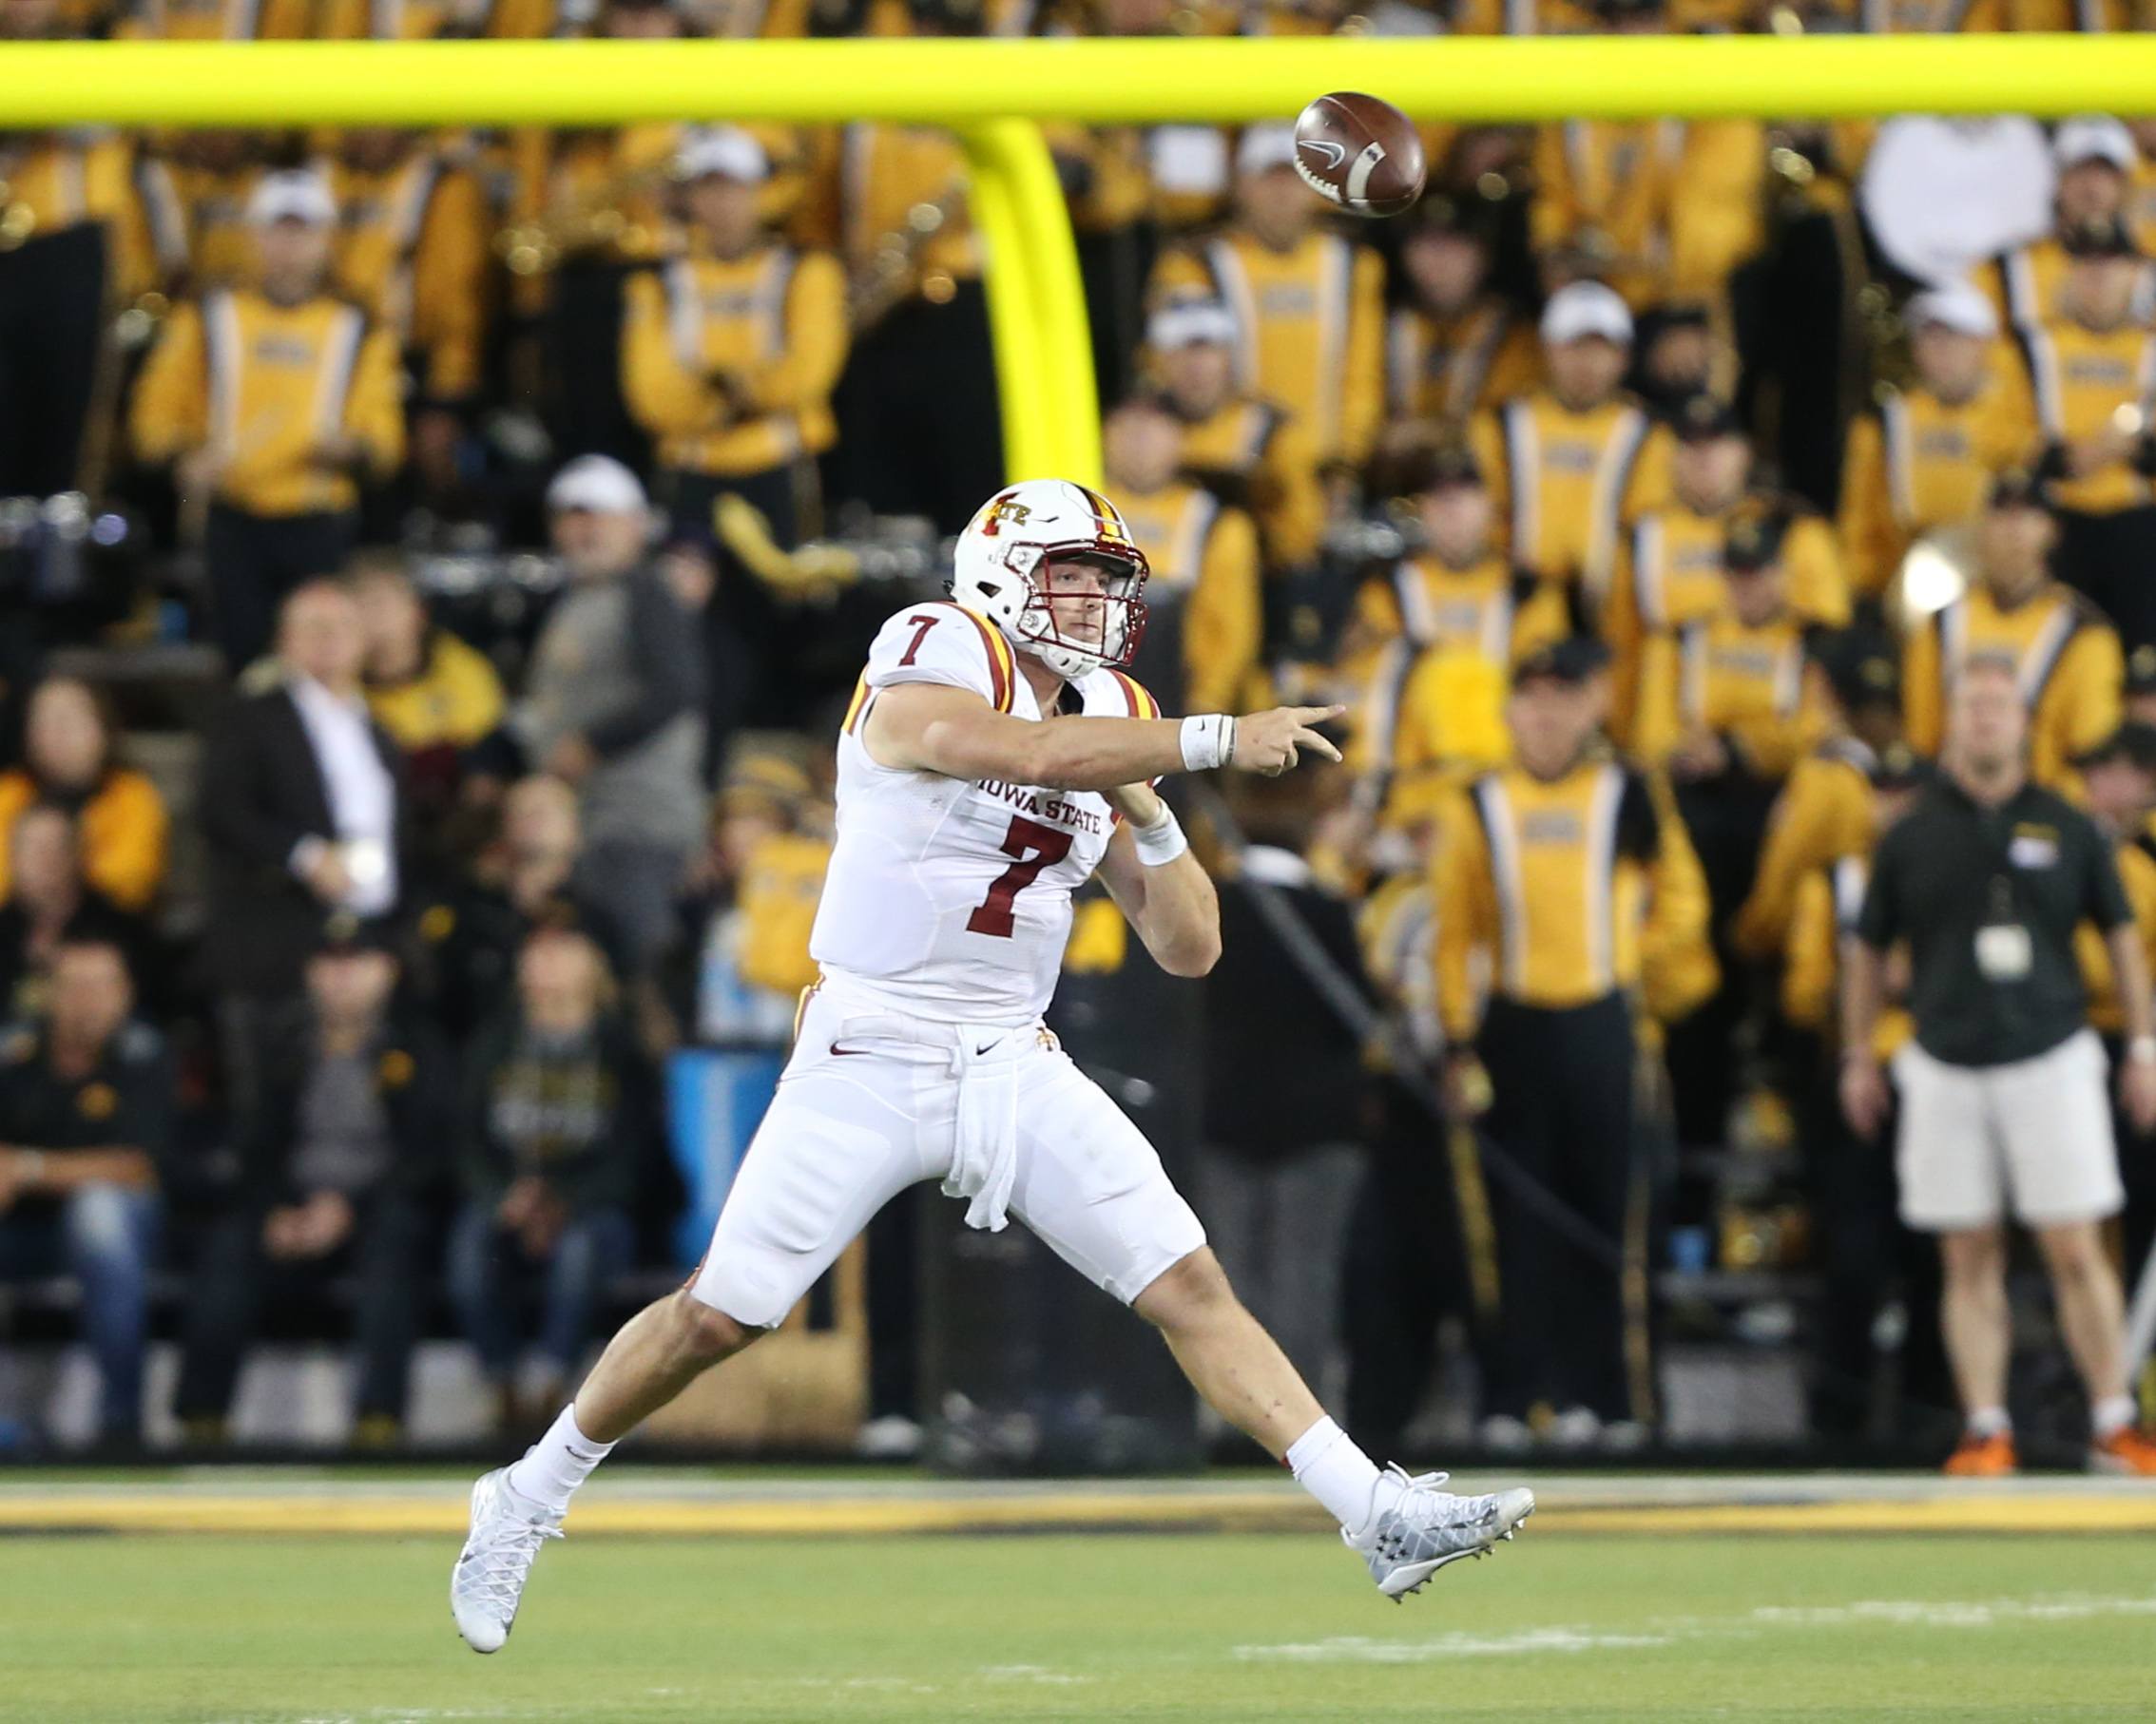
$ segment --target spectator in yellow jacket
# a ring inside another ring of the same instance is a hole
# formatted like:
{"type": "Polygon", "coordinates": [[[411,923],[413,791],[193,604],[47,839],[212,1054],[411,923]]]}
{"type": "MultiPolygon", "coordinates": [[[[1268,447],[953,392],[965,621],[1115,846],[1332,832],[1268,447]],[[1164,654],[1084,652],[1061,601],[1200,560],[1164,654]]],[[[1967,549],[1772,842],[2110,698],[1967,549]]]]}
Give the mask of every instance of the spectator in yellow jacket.
{"type": "Polygon", "coordinates": [[[1306,429],[1288,409],[1238,387],[1235,376],[1237,326],[1232,313],[1218,300],[1187,299],[1156,309],[1147,322],[1146,344],[1161,385],[1161,402],[1182,425],[1182,471],[1214,494],[1223,506],[1245,509],[1259,525],[1268,571],[1298,567],[1315,559],[1326,514],[1316,449],[1306,429]]]}
{"type": "Polygon", "coordinates": [[[385,479],[403,458],[404,433],[395,337],[325,287],[338,210],[328,185],[317,173],[271,174],[259,183],[248,208],[259,258],[258,285],[217,292],[177,310],[139,380],[131,415],[135,448],[150,463],[172,463],[183,517],[206,508],[206,550],[217,640],[235,672],[267,646],[277,605],[298,584],[340,568],[355,535],[361,481],[385,479]]]}
{"type": "Polygon", "coordinates": [[[513,757],[501,732],[506,701],[496,667],[483,653],[433,622],[428,604],[398,559],[384,554],[359,560],[351,572],[352,584],[367,643],[363,670],[369,712],[404,752],[408,785],[418,807],[438,819],[450,812],[468,789],[476,794],[497,789],[510,776],[513,757]]]}
{"type": "Polygon", "coordinates": [[[1152,565],[1145,591],[1149,618],[1133,672],[1169,713],[1248,709],[1261,643],[1262,612],[1256,529],[1242,509],[1223,508],[1214,494],[1178,474],[1181,441],[1178,422],[1156,399],[1141,396],[1117,408],[1103,426],[1107,478],[1135,542],[1152,565]]]}
{"type": "Polygon", "coordinates": [[[686,250],[662,268],[633,277],[626,288],[623,354],[625,394],[633,414],[657,442],[677,523],[709,533],[720,498],[739,496],[760,512],[776,544],[790,548],[812,527],[813,458],[832,447],[837,433],[830,400],[848,349],[844,279],[838,261],[827,252],[797,250],[767,233],[759,201],[771,165],[761,143],[740,127],[722,126],[690,132],[676,158],[686,250]]]}
{"type": "Polygon", "coordinates": [[[117,725],[91,685],[73,677],[51,676],[35,688],[27,705],[24,764],[0,774],[0,901],[11,893],[10,834],[24,810],[37,803],[54,804],[75,814],[83,880],[125,910],[138,913],[152,905],[166,873],[169,820],[163,798],[146,776],[117,763],[117,725]]]}
{"type": "Polygon", "coordinates": [[[1376,252],[1319,224],[1324,205],[1296,176],[1293,128],[1282,123],[1246,127],[1236,153],[1236,219],[1219,235],[1194,249],[1165,254],[1154,272],[1150,297],[1157,303],[1190,297],[1219,298],[1230,308],[1237,323],[1237,376],[1240,385],[1289,409],[1309,428],[1319,460],[1344,469],[1359,466],[1372,451],[1383,414],[1383,267],[1376,252]]]}
{"type": "Polygon", "coordinates": [[[2109,735],[2120,719],[2124,661],[2118,635],[2088,600],[2050,578],[2049,562],[2058,532],[2033,474],[2014,469],[1995,479],[1978,535],[1976,577],[1967,593],[1911,628],[1904,646],[1903,694],[1908,741],[1921,754],[1935,757],[1944,738],[1944,718],[1953,684],[1965,665],[1994,661],[2012,668],[2030,710],[2030,774],[2036,781],[2054,788],[2069,781],[2071,758],[2109,735]]]}
{"type": "Polygon", "coordinates": [[[1733,928],[1733,944],[1742,955],[1760,961],[1782,948],[1797,891],[1803,880],[1845,856],[1867,849],[1873,825],[1873,790],[1883,757],[1906,746],[1901,742],[1900,673],[1892,644],[1884,635],[1858,628],[1817,643],[1807,676],[1825,685],[1830,732],[1818,747],[1793,768],[1771,811],[1754,884],[1733,928]]]}
{"type": "Polygon", "coordinates": [[[1904,311],[1915,375],[1905,388],[1880,387],[1873,412],[1854,421],[1845,449],[1839,525],[1844,561],[1854,593],[1874,601],[1883,600],[1911,545],[1924,535],[1971,523],[1981,512],[1992,471],[2031,459],[2038,433],[2026,376],[1998,354],[1998,317],[1981,294],[1964,282],[1918,293],[1904,311]]]}

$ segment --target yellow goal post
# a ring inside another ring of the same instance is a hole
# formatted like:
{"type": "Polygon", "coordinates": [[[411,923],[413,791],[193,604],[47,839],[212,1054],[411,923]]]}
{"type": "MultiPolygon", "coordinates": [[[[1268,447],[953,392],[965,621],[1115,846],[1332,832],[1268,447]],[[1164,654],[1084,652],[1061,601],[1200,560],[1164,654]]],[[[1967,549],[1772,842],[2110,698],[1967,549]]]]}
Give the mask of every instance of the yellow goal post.
{"type": "Polygon", "coordinates": [[[1229,124],[1292,116],[1314,95],[1343,87],[1379,94],[1421,121],[1526,122],[1582,117],[1870,117],[1900,112],[2156,115],[2156,34],[1808,36],[1331,38],[359,43],[18,43],[0,45],[0,128],[29,129],[89,125],[279,127],[343,125],[603,126],[651,121],[889,122],[949,126],[962,142],[972,171],[1011,476],[1100,480],[1099,410],[1072,232],[1038,122],[1229,124]]]}

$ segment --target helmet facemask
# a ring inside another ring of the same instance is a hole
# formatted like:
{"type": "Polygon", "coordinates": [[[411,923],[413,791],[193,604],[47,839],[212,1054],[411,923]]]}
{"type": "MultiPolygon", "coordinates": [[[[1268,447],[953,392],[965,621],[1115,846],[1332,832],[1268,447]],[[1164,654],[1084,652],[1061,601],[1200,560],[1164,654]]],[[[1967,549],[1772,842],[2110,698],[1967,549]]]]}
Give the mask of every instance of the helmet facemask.
{"type": "Polygon", "coordinates": [[[1105,666],[1126,666],[1134,657],[1145,630],[1147,609],[1141,597],[1149,571],[1145,557],[1135,546],[1111,543],[1080,542],[1061,545],[1013,546],[1004,561],[1023,580],[1028,595],[1011,631],[1022,650],[1030,652],[1059,676],[1074,680],[1105,666]],[[1102,591],[1055,591],[1051,570],[1055,565],[1083,564],[1106,574],[1102,591]]]}

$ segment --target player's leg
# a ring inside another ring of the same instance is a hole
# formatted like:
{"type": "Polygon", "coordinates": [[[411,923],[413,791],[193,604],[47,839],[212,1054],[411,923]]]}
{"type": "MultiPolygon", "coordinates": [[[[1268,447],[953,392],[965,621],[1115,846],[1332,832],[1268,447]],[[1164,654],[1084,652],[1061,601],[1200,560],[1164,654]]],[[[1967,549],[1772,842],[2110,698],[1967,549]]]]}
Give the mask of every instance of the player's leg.
{"type": "Polygon", "coordinates": [[[539,1544],[559,1533],[572,1495],[622,1437],[674,1398],[701,1373],[777,1326],[876,1212],[900,1188],[940,1171],[921,1158],[915,1068],[897,1059],[848,1057],[840,1069],[827,1051],[831,1030],[812,1005],[796,1055],[734,1180],[703,1265],[685,1288],[642,1311],[616,1335],[572,1402],[520,1462],[482,1478],[473,1490],[472,1531],[452,1581],[452,1611],[468,1644],[488,1653],[504,1643],[539,1544]]]}
{"type": "Polygon", "coordinates": [[[1411,1480],[1396,1467],[1382,1472],[1333,1421],[1276,1343],[1237,1298],[1187,1203],[1174,1189],[1151,1146],[1110,1100],[1058,1053],[1030,1063],[1021,1092],[1018,1168],[1011,1210],[1060,1255],[1155,1325],[1196,1390],[1214,1410],[1280,1460],[1342,1525],[1344,1538],[1367,1559],[1374,1578],[1390,1597],[1415,1589],[1446,1562],[1488,1549],[1532,1511],[1532,1495],[1523,1490],[1468,1499],[1438,1491],[1436,1477],[1411,1480]]]}

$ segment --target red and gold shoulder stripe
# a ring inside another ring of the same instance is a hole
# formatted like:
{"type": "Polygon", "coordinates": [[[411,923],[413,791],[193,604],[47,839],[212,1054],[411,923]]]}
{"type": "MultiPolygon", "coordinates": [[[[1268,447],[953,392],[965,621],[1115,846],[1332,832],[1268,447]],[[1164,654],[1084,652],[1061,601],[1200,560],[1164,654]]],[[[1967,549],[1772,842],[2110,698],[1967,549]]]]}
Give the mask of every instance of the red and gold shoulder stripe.
{"type": "Polygon", "coordinates": [[[865,670],[858,678],[845,713],[841,728],[843,734],[852,734],[855,730],[868,699],[870,691],[865,670]]]}
{"type": "Polygon", "coordinates": [[[1110,674],[1122,688],[1130,717],[1145,718],[1160,718],[1163,715],[1159,703],[1145,687],[1124,672],[1110,668],[1110,674]]]}
{"type": "Polygon", "coordinates": [[[942,601],[948,607],[957,610],[970,621],[980,633],[988,657],[993,691],[993,704],[998,712],[1009,714],[1013,710],[1016,671],[1013,652],[1002,631],[987,619],[969,608],[953,601],[942,601]]]}

